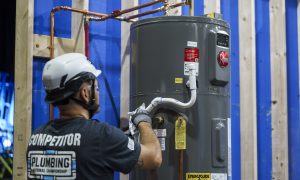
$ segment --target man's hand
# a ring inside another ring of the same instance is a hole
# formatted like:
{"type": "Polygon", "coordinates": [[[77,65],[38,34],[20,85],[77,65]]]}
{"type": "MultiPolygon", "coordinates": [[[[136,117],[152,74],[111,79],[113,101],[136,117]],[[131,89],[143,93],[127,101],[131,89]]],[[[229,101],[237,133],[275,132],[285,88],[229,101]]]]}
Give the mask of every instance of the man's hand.
{"type": "Polygon", "coordinates": [[[146,109],[144,104],[141,105],[141,106],[134,111],[127,113],[130,115],[129,128],[132,135],[134,136],[137,129],[138,128],[140,133],[140,137],[141,151],[138,162],[139,167],[150,170],[153,169],[160,167],[162,161],[162,157],[161,148],[158,140],[152,129],[151,124],[151,118],[148,111],[146,109]],[[142,122],[147,122],[145,123],[140,123],[142,122]]]}
{"type": "Polygon", "coordinates": [[[145,105],[143,103],[141,106],[134,111],[129,113],[130,115],[130,119],[135,126],[138,127],[139,123],[142,122],[146,122],[151,124],[152,121],[148,111],[145,109],[145,105]]]}

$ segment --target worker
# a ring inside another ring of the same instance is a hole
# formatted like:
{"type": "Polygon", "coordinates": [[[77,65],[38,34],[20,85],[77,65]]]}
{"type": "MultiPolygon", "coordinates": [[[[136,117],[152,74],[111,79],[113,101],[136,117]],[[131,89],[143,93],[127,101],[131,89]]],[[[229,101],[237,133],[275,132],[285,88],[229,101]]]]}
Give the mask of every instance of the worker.
{"type": "Polygon", "coordinates": [[[44,67],[42,77],[44,86],[46,93],[45,101],[55,106],[59,109],[59,118],[50,121],[33,132],[28,145],[27,154],[27,165],[28,179],[44,179],[48,178],[57,179],[99,179],[108,180],[113,179],[113,171],[119,171],[127,174],[137,165],[141,168],[150,170],[160,167],[162,160],[160,144],[151,127],[151,118],[146,110],[142,106],[132,113],[130,120],[138,129],[140,133],[140,143],[139,143],[125,135],[121,130],[98,120],[92,119],[93,115],[99,111],[99,90],[97,78],[102,72],[96,69],[84,55],[77,53],[67,53],[47,62],[44,67]]]}

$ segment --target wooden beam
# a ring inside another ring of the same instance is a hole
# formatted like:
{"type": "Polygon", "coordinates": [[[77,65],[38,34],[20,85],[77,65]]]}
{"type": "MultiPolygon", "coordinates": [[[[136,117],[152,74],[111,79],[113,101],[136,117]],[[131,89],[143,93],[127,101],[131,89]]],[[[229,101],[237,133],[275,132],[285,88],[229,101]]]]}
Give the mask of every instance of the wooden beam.
{"type": "MultiPolygon", "coordinates": [[[[50,45],[50,37],[45,35],[41,35],[35,34],[33,36],[33,56],[38,57],[50,58],[49,43],[50,45]]],[[[74,52],[74,46],[76,49],[76,45],[78,45],[78,44],[74,39],[60,38],[55,37],[54,40],[54,48],[55,46],[54,54],[55,56],[63,54],[69,52],[74,52]]]]}
{"type": "Polygon", "coordinates": [[[255,11],[254,0],[250,0],[248,1],[239,1],[239,49],[240,53],[239,57],[240,69],[240,124],[241,146],[241,179],[246,179],[257,180],[257,123],[256,100],[256,60],[255,37],[255,11]]]}
{"type": "Polygon", "coordinates": [[[220,7],[220,0],[204,0],[204,14],[207,14],[215,12],[215,13],[219,13],[221,12],[220,7]]]}
{"type": "MultiPolygon", "coordinates": [[[[84,26],[83,15],[79,13],[72,13],[72,32],[71,39],[65,38],[61,38],[55,37],[54,40],[54,55],[55,57],[62,54],[72,52],[85,53],[84,30],[84,26]]],[[[50,37],[45,35],[42,35],[34,34],[33,38],[34,42],[33,51],[33,56],[37,57],[41,57],[48,58],[50,57],[49,44],[50,46],[50,37]]],[[[88,9],[89,0],[82,1],[80,0],[74,0],[72,4],[73,9],[74,8],[83,9],[88,9]]]]}
{"type": "MultiPolygon", "coordinates": [[[[85,46],[84,27],[84,18],[83,14],[76,13],[72,13],[72,40],[74,41],[73,52],[83,53],[84,55],[85,51],[85,46]]],[[[73,0],[72,7],[75,8],[88,10],[89,8],[89,0],[83,0],[85,1],[79,0],[73,0]]]]}
{"type": "Polygon", "coordinates": [[[27,179],[27,171],[26,167],[27,163],[26,154],[27,145],[31,134],[32,103],[32,68],[33,46],[33,36],[32,38],[33,30],[34,2],[34,0],[16,0],[16,13],[15,52],[15,96],[14,119],[14,147],[13,170],[13,179],[18,180],[22,180],[27,179]]]}
{"type": "Polygon", "coordinates": [[[195,10],[194,6],[195,4],[194,0],[190,0],[191,2],[190,8],[189,11],[190,15],[189,13],[190,16],[194,16],[194,8],[195,10]]]}
{"type": "Polygon", "coordinates": [[[281,179],[289,179],[288,172],[288,137],[287,128],[288,124],[287,113],[287,85],[286,62],[286,36],[285,9],[285,0],[271,0],[270,3],[270,26],[271,68],[271,79],[272,117],[272,179],[278,180],[281,179]]]}
{"type": "MultiPolygon", "coordinates": [[[[130,27],[131,23],[123,22],[121,22],[121,72],[120,101],[120,127],[122,128],[128,126],[128,115],[129,110],[130,88],[130,27]]],[[[138,5],[138,0],[122,0],[121,9],[125,9],[138,5]]],[[[120,176],[120,180],[128,180],[129,176],[121,173],[120,176]]],[[[128,16],[133,15],[138,13],[138,11],[134,11],[125,15],[128,16]]]]}

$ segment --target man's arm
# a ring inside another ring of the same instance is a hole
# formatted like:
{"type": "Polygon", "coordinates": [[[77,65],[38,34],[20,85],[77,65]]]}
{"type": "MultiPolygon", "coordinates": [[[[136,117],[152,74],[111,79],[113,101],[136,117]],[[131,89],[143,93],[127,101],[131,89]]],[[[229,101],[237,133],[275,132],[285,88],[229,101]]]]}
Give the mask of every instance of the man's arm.
{"type": "Polygon", "coordinates": [[[160,167],[160,166],[162,162],[162,156],[160,144],[152,128],[150,123],[146,122],[141,122],[138,124],[138,128],[140,133],[140,138],[141,150],[138,162],[138,166],[144,169],[154,169],[160,167]]]}

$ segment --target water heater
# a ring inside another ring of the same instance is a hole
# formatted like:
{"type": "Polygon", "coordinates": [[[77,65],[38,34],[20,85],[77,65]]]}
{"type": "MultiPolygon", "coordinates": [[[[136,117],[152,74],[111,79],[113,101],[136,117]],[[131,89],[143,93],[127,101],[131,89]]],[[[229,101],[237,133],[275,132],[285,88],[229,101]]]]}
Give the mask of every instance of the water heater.
{"type": "Polygon", "coordinates": [[[172,180],[180,179],[195,180],[226,180],[231,178],[231,162],[229,137],[230,131],[230,56],[230,42],[229,25],[221,19],[202,17],[172,16],[164,16],[137,21],[131,25],[131,62],[130,85],[130,109],[134,110],[144,102],[147,106],[155,97],[172,98],[181,102],[186,102],[190,100],[191,96],[188,83],[189,77],[188,67],[192,64],[196,66],[196,79],[197,89],[196,102],[190,108],[180,108],[167,103],[159,105],[150,112],[153,118],[152,126],[161,144],[163,159],[162,165],[157,171],[147,171],[136,169],[130,174],[130,179],[136,180],[147,179],[172,180]]]}

